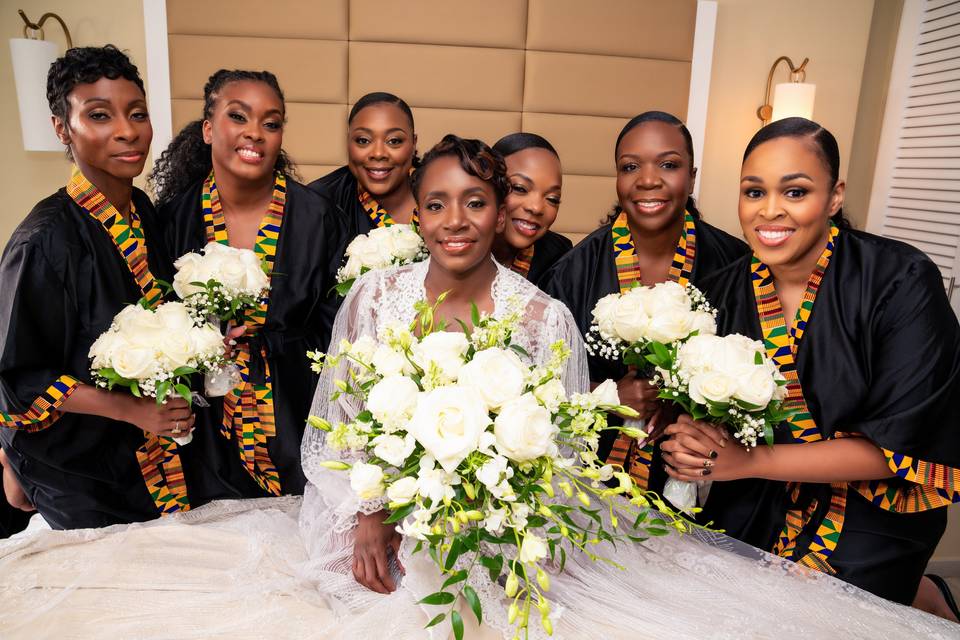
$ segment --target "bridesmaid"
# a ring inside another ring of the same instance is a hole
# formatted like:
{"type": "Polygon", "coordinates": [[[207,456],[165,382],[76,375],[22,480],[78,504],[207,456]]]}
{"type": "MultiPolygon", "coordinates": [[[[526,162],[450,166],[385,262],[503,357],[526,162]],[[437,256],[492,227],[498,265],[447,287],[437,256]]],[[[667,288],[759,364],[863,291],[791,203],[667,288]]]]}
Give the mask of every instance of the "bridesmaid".
{"type": "MultiPolygon", "coordinates": [[[[624,292],[637,284],[650,285],[669,280],[697,285],[703,278],[748,252],[745,243],[704,222],[691,197],[696,176],[691,135],[680,120],[665,112],[649,111],[632,118],[619,133],[615,146],[617,205],[605,224],[593,232],[556,263],[540,283],[544,291],[568,305],[581,331],[586,334],[592,321],[591,312],[599,299],[609,294],[624,292]]],[[[590,375],[594,385],[608,378],[617,380],[621,400],[639,412],[650,428],[665,427],[656,388],[634,370],[609,360],[590,357],[590,375]]],[[[666,479],[660,464],[653,461],[660,456],[650,442],[640,444],[621,435],[616,441],[601,441],[600,454],[613,463],[622,464],[641,487],[660,491],[666,479]]]]}
{"type": "MultiPolygon", "coordinates": [[[[662,445],[668,475],[682,479],[714,479],[702,516],[735,537],[805,566],[823,571],[887,599],[906,604],[913,602],[927,563],[946,527],[947,506],[960,500],[960,327],[947,299],[939,270],[923,253],[907,244],[851,229],[842,216],[845,183],[838,178],[840,161],[836,138],[818,124],[802,118],[788,118],[762,128],[746,147],[741,174],[739,217],[753,252],[707,279],[703,290],[719,309],[719,334],[739,333],[761,341],[788,381],[788,405],[798,413],[776,431],[776,446],[747,450],[705,423],[693,423],[686,415],[665,430],[669,437],[662,445]]],[[[916,605],[955,617],[937,594],[938,602],[916,605]]]]}
{"type": "Polygon", "coordinates": [[[401,98],[387,92],[375,92],[363,96],[355,104],[349,113],[347,146],[348,164],[311,183],[309,187],[328,197],[334,204],[346,230],[341,254],[350,240],[375,228],[395,224],[417,224],[417,209],[409,178],[416,161],[416,137],[412,110],[401,98]]]}
{"type": "Polygon", "coordinates": [[[541,136],[530,133],[514,133],[501,138],[493,147],[505,160],[510,191],[506,199],[506,225],[504,233],[497,236],[493,251],[497,260],[525,277],[534,284],[538,284],[547,270],[572,248],[571,240],[550,230],[557,217],[561,201],[562,171],[559,156],[551,144],[541,136]]]}
{"type": "Polygon", "coordinates": [[[152,398],[137,398],[125,391],[107,391],[92,384],[88,354],[91,346],[124,307],[142,300],[153,307],[163,301],[158,279],[170,280],[172,269],[149,198],[132,184],[143,168],[153,133],[140,73],[124,53],[111,46],[71,48],[51,65],[46,87],[55,131],[75,165],[67,186],[39,202],[15,230],[4,251],[0,268],[0,439],[3,449],[4,489],[10,503],[25,510],[34,506],[54,529],[90,528],[146,520],[190,508],[193,485],[183,466],[191,451],[181,449],[171,437],[190,433],[195,419],[185,401],[174,397],[159,407],[152,398]]]}
{"type": "Polygon", "coordinates": [[[233,495],[256,496],[302,493],[306,481],[300,465],[300,444],[316,381],[305,351],[326,350],[336,306],[329,293],[335,281],[331,266],[343,232],[326,199],[296,182],[293,164],[281,148],[285,121],[285,101],[275,75],[266,71],[220,70],[212,75],[205,86],[202,118],[187,125],[164,152],[153,172],[161,218],[166,222],[166,236],[174,258],[214,241],[257,252],[271,272],[270,290],[258,307],[245,315],[235,354],[243,382],[225,397],[212,399],[212,424],[199,436],[220,438],[222,455],[206,461],[213,473],[228,484],[233,495]]]}

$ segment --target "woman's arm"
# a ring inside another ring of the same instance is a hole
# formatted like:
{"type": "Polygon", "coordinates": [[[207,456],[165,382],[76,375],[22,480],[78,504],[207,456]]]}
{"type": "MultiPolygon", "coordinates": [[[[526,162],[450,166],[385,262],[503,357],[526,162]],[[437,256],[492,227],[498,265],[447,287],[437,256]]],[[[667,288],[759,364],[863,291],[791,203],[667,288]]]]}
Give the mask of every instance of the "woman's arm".
{"type": "Polygon", "coordinates": [[[693,420],[684,414],[678,422],[667,427],[664,433],[670,437],[661,444],[667,472],[673,478],[688,481],[702,480],[707,477],[712,480],[732,480],[746,478],[759,478],[784,481],[822,483],[873,480],[893,477],[880,448],[864,437],[850,437],[798,444],[778,444],[772,447],[761,445],[750,451],[737,442],[727,437],[723,429],[708,423],[693,420]]]}
{"type": "Polygon", "coordinates": [[[185,437],[192,429],[196,419],[186,401],[178,397],[171,397],[164,404],[157,406],[155,399],[147,397],[139,398],[119,392],[111,392],[81,383],[60,406],[58,411],[100,416],[131,424],[156,435],[172,437],[185,437]]]}

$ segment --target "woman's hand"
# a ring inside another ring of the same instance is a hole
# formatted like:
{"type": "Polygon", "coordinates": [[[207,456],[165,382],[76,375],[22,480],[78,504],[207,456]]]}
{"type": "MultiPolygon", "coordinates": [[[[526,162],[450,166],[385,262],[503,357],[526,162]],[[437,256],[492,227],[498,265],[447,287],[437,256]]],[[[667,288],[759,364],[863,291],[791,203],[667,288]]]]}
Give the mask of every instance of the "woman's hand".
{"type": "Polygon", "coordinates": [[[357,582],[378,593],[387,594],[395,591],[397,587],[390,573],[387,549],[392,548],[399,565],[399,551],[401,536],[392,525],[382,523],[390,514],[385,510],[369,515],[357,513],[358,525],[355,531],[355,540],[352,571],[357,582]]]}
{"type": "Polygon", "coordinates": [[[157,405],[155,399],[146,397],[140,398],[115,394],[118,398],[124,396],[124,401],[119,419],[134,425],[144,430],[159,436],[172,437],[185,437],[192,431],[195,421],[195,415],[191,413],[190,405],[181,397],[169,397],[165,404],[157,405]]]}
{"type": "Polygon", "coordinates": [[[669,437],[661,443],[666,472],[669,476],[678,480],[694,482],[706,479],[715,480],[730,480],[753,477],[752,468],[753,459],[750,451],[729,437],[725,429],[706,422],[693,420],[689,415],[684,414],[679,417],[677,422],[668,426],[663,433],[669,437]]]}
{"type": "Polygon", "coordinates": [[[237,341],[246,331],[246,325],[241,325],[237,326],[229,326],[223,341],[225,350],[225,357],[229,359],[233,358],[237,341]]]}
{"type": "Polygon", "coordinates": [[[13,507],[28,512],[35,511],[35,507],[30,501],[23,490],[17,478],[6,454],[1,448],[0,451],[0,467],[2,467],[2,485],[5,497],[8,504],[13,507]]]}
{"type": "Polygon", "coordinates": [[[621,403],[632,408],[640,414],[638,420],[650,420],[661,406],[658,396],[659,390],[646,379],[636,377],[637,370],[634,366],[630,366],[626,375],[617,382],[618,395],[621,403]]]}

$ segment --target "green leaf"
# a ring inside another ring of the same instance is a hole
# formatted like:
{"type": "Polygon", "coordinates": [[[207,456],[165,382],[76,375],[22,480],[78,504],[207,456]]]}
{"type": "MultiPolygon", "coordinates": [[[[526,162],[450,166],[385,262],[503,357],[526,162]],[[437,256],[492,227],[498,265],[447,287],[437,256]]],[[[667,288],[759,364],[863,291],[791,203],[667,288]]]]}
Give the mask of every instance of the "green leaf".
{"type": "Polygon", "coordinates": [[[471,305],[471,321],[474,327],[478,326],[480,322],[480,313],[478,308],[476,304],[472,302],[471,305]]]}
{"type": "Polygon", "coordinates": [[[445,605],[453,603],[455,600],[454,594],[447,592],[439,591],[427,596],[418,602],[418,604],[437,605],[445,605]]]}
{"type": "Polygon", "coordinates": [[[497,556],[493,557],[482,556],[479,561],[482,566],[488,569],[492,581],[495,583],[501,572],[504,560],[502,554],[498,554],[497,556]]]}
{"type": "Polygon", "coordinates": [[[196,368],[187,366],[176,368],[173,373],[177,377],[190,375],[198,372],[196,368]]]}
{"type": "Polygon", "coordinates": [[[510,347],[512,349],[521,355],[526,356],[524,357],[529,357],[529,354],[522,346],[514,344],[511,344],[510,347]]]}
{"type": "Polygon", "coordinates": [[[463,640],[464,630],[464,626],[462,618],[458,611],[451,611],[451,622],[454,634],[455,640],[463,640]]]}
{"type": "Polygon", "coordinates": [[[652,340],[649,344],[652,349],[654,353],[659,358],[663,361],[667,361],[670,360],[670,352],[664,344],[652,340]]]}
{"type": "Polygon", "coordinates": [[[179,383],[174,385],[174,388],[177,394],[181,396],[188,404],[192,404],[192,394],[190,388],[184,384],[179,383]]]}
{"type": "Polygon", "coordinates": [[[470,330],[466,323],[461,319],[460,318],[456,318],[456,320],[459,325],[463,331],[464,334],[469,337],[471,334],[470,330]]]}
{"type": "Polygon", "coordinates": [[[755,352],[755,357],[754,361],[755,365],[762,365],[763,363],[763,359],[762,354],[758,351],[759,352],[755,352]]]}
{"type": "Polygon", "coordinates": [[[426,626],[425,628],[429,628],[434,626],[438,624],[443,621],[446,617],[446,613],[441,613],[433,618],[426,626]]]}
{"type": "Polygon", "coordinates": [[[142,394],[139,387],[138,383],[134,381],[129,387],[131,392],[134,396],[138,398],[142,398],[142,394]]]}
{"type": "Polygon", "coordinates": [[[471,586],[467,585],[463,589],[463,595],[477,619],[478,624],[482,624],[482,607],[478,596],[474,589],[471,586]]]}
{"type": "Polygon", "coordinates": [[[385,524],[391,524],[402,521],[404,519],[413,512],[416,507],[416,503],[411,503],[400,508],[389,515],[383,522],[385,524]]]}
{"type": "Polygon", "coordinates": [[[158,385],[156,395],[158,399],[165,398],[169,392],[173,384],[170,380],[166,380],[158,385]]]}
{"type": "Polygon", "coordinates": [[[441,585],[441,590],[445,590],[450,586],[458,582],[466,580],[467,576],[467,570],[459,570],[453,574],[441,585]]]}
{"type": "Polygon", "coordinates": [[[451,545],[451,547],[445,559],[443,567],[447,571],[451,570],[462,553],[462,546],[459,539],[454,539],[451,545]]]}

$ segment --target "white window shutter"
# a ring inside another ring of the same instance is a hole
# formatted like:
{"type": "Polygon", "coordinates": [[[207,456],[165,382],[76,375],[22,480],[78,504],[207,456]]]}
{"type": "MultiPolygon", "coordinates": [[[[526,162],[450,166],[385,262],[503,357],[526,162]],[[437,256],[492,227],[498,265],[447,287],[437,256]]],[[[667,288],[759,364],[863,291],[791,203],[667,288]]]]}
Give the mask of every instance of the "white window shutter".
{"type": "Polygon", "coordinates": [[[907,242],[926,252],[940,269],[955,311],[960,311],[960,204],[960,0],[907,0],[904,5],[884,119],[871,199],[868,229],[876,233],[907,242]]]}

